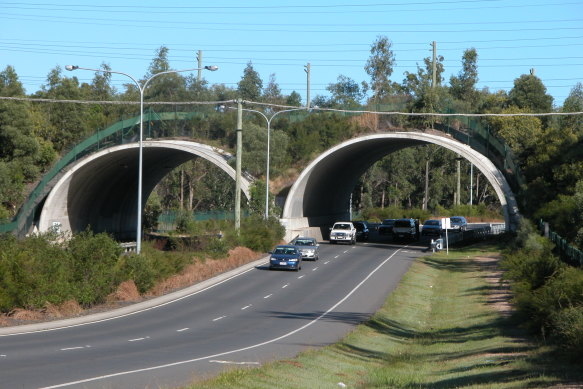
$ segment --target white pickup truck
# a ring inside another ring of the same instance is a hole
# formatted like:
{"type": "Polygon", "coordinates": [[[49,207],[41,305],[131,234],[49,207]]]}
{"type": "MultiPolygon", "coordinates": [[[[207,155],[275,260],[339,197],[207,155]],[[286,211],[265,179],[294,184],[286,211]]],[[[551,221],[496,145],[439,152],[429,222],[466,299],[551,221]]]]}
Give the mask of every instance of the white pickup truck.
{"type": "Polygon", "coordinates": [[[355,244],[356,240],[356,229],[352,222],[336,222],[333,226],[330,231],[330,243],[334,244],[338,242],[343,242],[351,244],[355,244]]]}

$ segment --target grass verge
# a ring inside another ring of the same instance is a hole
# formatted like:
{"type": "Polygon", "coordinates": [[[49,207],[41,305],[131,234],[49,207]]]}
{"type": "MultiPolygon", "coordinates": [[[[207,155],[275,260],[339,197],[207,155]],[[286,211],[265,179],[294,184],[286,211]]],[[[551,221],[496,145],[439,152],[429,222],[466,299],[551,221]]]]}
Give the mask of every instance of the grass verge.
{"type": "Polygon", "coordinates": [[[483,265],[483,257],[496,258],[500,255],[496,246],[482,244],[420,259],[412,266],[398,287],[388,298],[384,306],[367,322],[359,326],[339,343],[320,349],[303,352],[295,358],[267,364],[259,368],[235,369],[221,374],[214,379],[194,384],[188,388],[408,388],[501,388],[550,387],[579,387],[573,382],[583,382],[580,365],[562,356],[559,351],[529,339],[512,317],[499,310],[500,285],[492,280],[492,268],[483,265]]]}

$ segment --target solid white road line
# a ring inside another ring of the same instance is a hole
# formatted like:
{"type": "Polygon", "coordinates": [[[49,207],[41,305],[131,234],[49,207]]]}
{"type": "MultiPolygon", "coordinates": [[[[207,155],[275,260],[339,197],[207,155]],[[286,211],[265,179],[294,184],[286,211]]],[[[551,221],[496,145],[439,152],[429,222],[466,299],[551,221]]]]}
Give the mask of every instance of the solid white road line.
{"type": "Polygon", "coordinates": [[[327,310],[311,321],[298,328],[283,335],[263,342],[248,346],[207,356],[160,365],[120,372],[69,382],[59,384],[40,388],[38,389],[52,389],[76,385],[120,376],[134,374],[142,372],[157,370],[191,363],[232,354],[257,348],[280,341],[293,335],[316,323],[329,314],[353,294],[371,277],[402,249],[397,249],[392,255],[388,257],[374,269],[360,282],[349,292],[335,304],[327,310]]]}
{"type": "Polygon", "coordinates": [[[232,361],[214,360],[210,360],[209,363],[229,364],[240,365],[258,365],[261,363],[257,362],[238,362],[232,361]]]}

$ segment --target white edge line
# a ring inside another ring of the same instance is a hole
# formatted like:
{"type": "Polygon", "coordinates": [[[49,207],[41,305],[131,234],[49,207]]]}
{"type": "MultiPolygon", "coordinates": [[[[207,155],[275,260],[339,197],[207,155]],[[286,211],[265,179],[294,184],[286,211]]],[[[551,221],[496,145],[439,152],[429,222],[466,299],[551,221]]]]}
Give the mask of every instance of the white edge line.
{"type": "Polygon", "coordinates": [[[252,349],[264,346],[278,341],[284,339],[301,331],[317,322],[334,310],[338,306],[349,298],[353,294],[375,273],[386,263],[402,249],[397,249],[392,255],[387,258],[374,269],[344,297],[322,314],[308,323],[294,330],[283,335],[264,342],[249,346],[212,355],[161,365],[139,369],[109,374],[66,383],[43,387],[38,389],[52,389],[65,387],[120,376],[155,370],[192,363],[200,361],[223,356],[252,349]]]}

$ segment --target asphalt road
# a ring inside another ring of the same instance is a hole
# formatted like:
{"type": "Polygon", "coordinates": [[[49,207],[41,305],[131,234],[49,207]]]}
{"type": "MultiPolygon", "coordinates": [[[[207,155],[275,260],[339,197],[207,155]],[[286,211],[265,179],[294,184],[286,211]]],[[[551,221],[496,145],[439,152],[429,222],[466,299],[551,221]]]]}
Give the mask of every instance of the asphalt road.
{"type": "Polygon", "coordinates": [[[269,271],[264,263],[214,286],[173,301],[114,319],[63,328],[0,336],[0,388],[125,388],[170,387],[188,384],[191,380],[209,377],[228,367],[249,365],[256,366],[268,361],[290,357],[305,349],[334,343],[377,310],[416,258],[424,254],[426,244],[359,243],[355,246],[322,244],[319,262],[304,262],[301,272],[269,271]]]}

